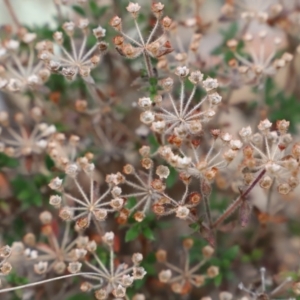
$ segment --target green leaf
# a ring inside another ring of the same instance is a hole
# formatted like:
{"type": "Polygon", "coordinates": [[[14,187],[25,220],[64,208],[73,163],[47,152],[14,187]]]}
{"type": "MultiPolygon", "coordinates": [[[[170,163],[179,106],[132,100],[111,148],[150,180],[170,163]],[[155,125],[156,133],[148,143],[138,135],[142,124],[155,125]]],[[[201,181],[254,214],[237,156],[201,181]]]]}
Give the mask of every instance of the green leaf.
{"type": "Polygon", "coordinates": [[[221,285],[223,277],[222,278],[222,274],[217,275],[214,279],[214,283],[216,287],[219,287],[221,285]]]}
{"type": "Polygon", "coordinates": [[[137,203],[137,199],[134,197],[129,197],[127,200],[126,204],[126,208],[131,209],[129,208],[135,207],[133,206],[137,203]]]}
{"type": "Polygon", "coordinates": [[[142,229],[142,232],[145,237],[150,240],[155,240],[155,238],[153,232],[149,227],[146,227],[142,229]]]}
{"type": "Polygon", "coordinates": [[[193,224],[189,224],[189,227],[195,231],[199,231],[200,229],[200,225],[197,223],[191,223],[193,224]]]}
{"type": "Polygon", "coordinates": [[[151,153],[154,153],[159,147],[160,146],[156,138],[153,134],[150,134],[148,137],[148,141],[150,145],[151,149],[151,153]]]}
{"type": "Polygon", "coordinates": [[[82,16],[86,16],[86,14],[84,10],[81,6],[75,5],[71,7],[73,8],[72,9],[77,13],[82,16]]]}
{"type": "Polygon", "coordinates": [[[130,228],[127,231],[125,237],[125,242],[128,242],[134,240],[139,236],[140,232],[140,226],[136,226],[140,224],[136,224],[134,225],[130,228]]]}
{"type": "Polygon", "coordinates": [[[36,206],[40,207],[42,204],[42,196],[34,181],[34,180],[27,178],[21,177],[23,176],[18,175],[12,182],[13,189],[16,196],[22,202],[22,206],[23,208],[27,208],[31,206],[36,206]]]}
{"type": "Polygon", "coordinates": [[[173,167],[169,166],[170,173],[167,179],[166,180],[166,184],[167,188],[172,188],[177,181],[177,174],[178,176],[177,172],[173,167]]]}
{"type": "Polygon", "coordinates": [[[4,154],[5,153],[0,153],[0,168],[6,167],[13,168],[17,167],[19,164],[18,160],[10,157],[4,154]]]}
{"type": "Polygon", "coordinates": [[[222,30],[221,28],[220,32],[224,38],[225,41],[235,38],[239,29],[239,26],[237,22],[235,22],[231,23],[231,24],[227,30],[222,30]]]}
{"type": "Polygon", "coordinates": [[[67,300],[89,300],[91,299],[90,295],[89,295],[85,293],[80,293],[75,295],[74,295],[68,298],[67,300]]]}
{"type": "Polygon", "coordinates": [[[235,246],[234,246],[230,248],[226,251],[225,250],[224,257],[225,258],[229,260],[234,260],[237,256],[239,253],[239,246],[237,245],[235,246]]]}
{"type": "Polygon", "coordinates": [[[48,170],[52,171],[53,167],[54,169],[55,164],[54,162],[49,155],[46,155],[45,160],[45,164],[48,170]]]}

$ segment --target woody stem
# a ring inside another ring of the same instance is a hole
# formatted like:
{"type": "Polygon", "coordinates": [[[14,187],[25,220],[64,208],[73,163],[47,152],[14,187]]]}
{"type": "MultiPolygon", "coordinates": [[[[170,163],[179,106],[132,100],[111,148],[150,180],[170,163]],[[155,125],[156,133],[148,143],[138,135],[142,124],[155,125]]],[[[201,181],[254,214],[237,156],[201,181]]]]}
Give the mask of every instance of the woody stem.
{"type": "Polygon", "coordinates": [[[4,0],[4,2],[11,17],[14,23],[17,27],[19,30],[22,27],[15,12],[13,7],[12,6],[10,2],[10,0],[4,0]]]}
{"type": "Polygon", "coordinates": [[[241,205],[242,200],[246,198],[252,190],[264,175],[266,172],[266,170],[264,168],[255,179],[245,191],[233,202],[217,220],[213,223],[211,228],[216,228],[220,225],[241,205]]]}
{"type": "Polygon", "coordinates": [[[144,51],[143,50],[143,55],[147,71],[148,77],[150,78],[154,77],[152,65],[149,55],[144,51]]]}

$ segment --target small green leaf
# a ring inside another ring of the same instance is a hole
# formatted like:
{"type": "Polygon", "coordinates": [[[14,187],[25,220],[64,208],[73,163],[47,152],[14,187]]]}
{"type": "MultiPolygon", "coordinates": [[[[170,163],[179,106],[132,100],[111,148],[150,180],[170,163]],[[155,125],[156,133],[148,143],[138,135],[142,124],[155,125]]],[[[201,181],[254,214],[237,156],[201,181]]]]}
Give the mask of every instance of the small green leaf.
{"type": "Polygon", "coordinates": [[[46,155],[45,160],[45,164],[48,170],[50,170],[50,171],[54,168],[55,164],[54,162],[49,155],[46,155]]]}
{"type": "Polygon", "coordinates": [[[68,298],[67,300],[90,300],[91,298],[88,294],[84,293],[81,293],[74,295],[68,298]]]}
{"type": "Polygon", "coordinates": [[[140,224],[136,224],[134,225],[130,228],[127,231],[125,237],[125,242],[128,242],[134,240],[139,236],[140,232],[140,226],[136,226],[140,224]]]}
{"type": "Polygon", "coordinates": [[[19,164],[18,160],[10,157],[4,154],[5,153],[0,153],[0,168],[6,167],[13,168],[17,167],[19,164]]]}
{"type": "Polygon", "coordinates": [[[167,188],[172,188],[177,181],[177,175],[178,175],[176,171],[173,167],[169,166],[170,173],[167,179],[166,180],[166,184],[167,188]]]}
{"type": "Polygon", "coordinates": [[[193,224],[189,224],[189,227],[194,230],[197,231],[201,230],[200,229],[200,225],[197,223],[191,223],[193,224]]]}
{"type": "Polygon", "coordinates": [[[155,240],[155,238],[153,232],[149,227],[146,227],[142,229],[142,232],[145,237],[150,240],[155,240]]]}
{"type": "Polygon", "coordinates": [[[75,5],[71,7],[73,8],[72,9],[77,13],[82,16],[86,16],[86,14],[84,10],[81,6],[75,5]]]}
{"type": "Polygon", "coordinates": [[[37,188],[36,183],[34,178],[34,180],[22,177],[23,176],[18,175],[12,182],[13,189],[16,196],[22,203],[22,208],[27,208],[33,205],[36,206],[41,206],[42,204],[42,196],[39,189],[37,188]]]}
{"type": "Polygon", "coordinates": [[[136,198],[134,197],[129,197],[127,200],[126,204],[126,208],[131,209],[137,202],[136,198]]]}
{"type": "Polygon", "coordinates": [[[221,285],[223,277],[222,278],[222,274],[217,275],[214,279],[214,283],[216,287],[219,287],[221,285]]]}

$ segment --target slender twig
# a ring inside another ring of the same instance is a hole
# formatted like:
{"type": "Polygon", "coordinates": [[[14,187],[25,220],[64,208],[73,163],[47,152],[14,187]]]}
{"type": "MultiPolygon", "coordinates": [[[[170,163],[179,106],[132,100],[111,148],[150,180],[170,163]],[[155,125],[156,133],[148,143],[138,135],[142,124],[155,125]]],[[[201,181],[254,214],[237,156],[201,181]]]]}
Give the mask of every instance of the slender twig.
{"type": "Polygon", "coordinates": [[[241,204],[243,200],[244,199],[248,196],[251,191],[256,185],[264,175],[267,172],[265,171],[267,170],[263,169],[256,178],[244,192],[233,202],[217,220],[213,223],[211,228],[216,228],[220,225],[237,209],[241,204]]]}
{"type": "Polygon", "coordinates": [[[266,213],[268,213],[269,215],[271,207],[272,193],[274,185],[274,179],[270,188],[269,188],[267,200],[267,204],[266,213]]]}
{"type": "Polygon", "coordinates": [[[62,276],[48,279],[37,282],[27,284],[9,288],[1,289],[0,288],[0,293],[3,293],[13,291],[30,287],[35,286],[62,279],[78,276],[96,275],[99,276],[99,274],[97,273],[91,273],[85,272],[87,273],[80,273],[64,275],[62,276]]]}
{"type": "Polygon", "coordinates": [[[17,27],[19,30],[22,27],[16,14],[13,7],[12,6],[10,2],[10,0],[4,0],[4,2],[11,17],[14,23],[17,27]]]}
{"type": "Polygon", "coordinates": [[[153,78],[154,77],[152,65],[151,60],[149,56],[146,52],[147,51],[143,51],[143,54],[146,67],[148,75],[149,78],[153,78]]]}
{"type": "Polygon", "coordinates": [[[203,191],[203,182],[200,182],[200,192],[203,199],[205,211],[206,217],[210,228],[212,228],[212,219],[210,209],[209,203],[209,199],[208,194],[203,191]]]}

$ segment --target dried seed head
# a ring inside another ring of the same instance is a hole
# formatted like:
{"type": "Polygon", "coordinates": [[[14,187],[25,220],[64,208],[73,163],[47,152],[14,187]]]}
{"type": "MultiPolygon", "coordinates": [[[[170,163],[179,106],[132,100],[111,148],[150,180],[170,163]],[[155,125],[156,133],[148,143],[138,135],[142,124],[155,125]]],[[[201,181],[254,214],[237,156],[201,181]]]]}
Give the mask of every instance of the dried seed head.
{"type": "Polygon", "coordinates": [[[47,272],[48,266],[48,262],[45,262],[41,261],[36,264],[34,264],[34,269],[35,273],[40,274],[45,274],[43,273],[47,272]]]}
{"type": "Polygon", "coordinates": [[[289,121],[283,120],[278,120],[276,123],[276,127],[281,134],[285,134],[288,130],[290,123],[289,121]]]}
{"type": "Polygon", "coordinates": [[[289,192],[290,194],[291,188],[288,183],[283,183],[277,186],[279,187],[277,188],[279,193],[282,195],[287,195],[289,192]]]}
{"type": "Polygon", "coordinates": [[[72,22],[65,22],[62,26],[62,27],[68,36],[72,37],[74,33],[75,28],[75,24],[72,22]]]}
{"type": "Polygon", "coordinates": [[[161,179],[167,179],[170,173],[170,171],[168,167],[166,166],[161,165],[156,168],[156,173],[160,178],[161,179]]]}
{"type": "Polygon", "coordinates": [[[166,283],[171,279],[172,275],[172,274],[171,270],[164,270],[160,272],[158,276],[160,282],[165,283],[166,283]]]}
{"type": "Polygon", "coordinates": [[[206,246],[202,249],[202,253],[203,255],[206,259],[210,258],[213,254],[214,253],[214,249],[210,246],[208,246],[210,245],[206,246]]]}
{"type": "Polygon", "coordinates": [[[127,274],[125,275],[123,275],[122,280],[122,285],[126,287],[128,287],[132,285],[134,281],[134,280],[133,276],[131,276],[127,274]]]}
{"type": "Polygon", "coordinates": [[[112,232],[107,232],[102,238],[103,242],[110,246],[114,245],[113,244],[114,238],[114,233],[112,232]]]}
{"type": "Polygon", "coordinates": [[[141,211],[137,211],[134,215],[134,219],[138,222],[142,222],[144,220],[145,216],[145,214],[141,211]]]}
{"type": "Polygon", "coordinates": [[[134,3],[130,2],[126,8],[129,13],[131,13],[131,15],[135,18],[137,17],[138,13],[141,8],[141,7],[138,3],[134,3]]]}
{"type": "Polygon", "coordinates": [[[65,221],[71,220],[72,219],[74,214],[72,208],[68,207],[63,207],[59,212],[59,217],[65,221]]]}
{"type": "Polygon", "coordinates": [[[205,276],[201,275],[195,275],[194,279],[197,287],[198,287],[202,286],[205,282],[205,276]]]}
{"type": "Polygon", "coordinates": [[[78,26],[78,28],[82,30],[84,34],[87,34],[87,30],[89,25],[89,20],[87,19],[79,19],[78,26]]]}
{"type": "Polygon", "coordinates": [[[182,78],[188,76],[189,73],[189,69],[185,66],[180,66],[176,68],[175,73],[178,76],[182,78]]]}
{"type": "Polygon", "coordinates": [[[273,181],[271,177],[269,176],[264,176],[259,183],[261,185],[259,186],[265,189],[269,189],[271,186],[273,181]]]}
{"type": "Polygon", "coordinates": [[[70,176],[71,178],[75,178],[77,176],[79,169],[77,165],[78,164],[72,163],[74,164],[70,164],[65,167],[65,171],[66,175],[70,176]]]}
{"type": "Polygon", "coordinates": [[[190,82],[194,84],[200,84],[198,83],[202,82],[203,78],[203,74],[199,71],[195,71],[194,73],[193,71],[189,77],[190,82]]]}
{"type": "Polygon", "coordinates": [[[148,146],[142,146],[139,150],[140,155],[143,157],[149,157],[151,152],[150,149],[150,147],[148,146]]]}
{"type": "Polygon", "coordinates": [[[161,22],[162,25],[165,30],[169,30],[170,29],[173,22],[172,19],[167,16],[163,18],[161,22]]]}
{"type": "Polygon", "coordinates": [[[116,297],[121,298],[125,297],[126,293],[126,289],[122,286],[119,284],[112,292],[112,294],[116,297]]]}
{"type": "Polygon", "coordinates": [[[115,198],[110,201],[110,206],[112,207],[116,210],[120,210],[122,208],[124,204],[124,200],[121,198],[115,198]]]}
{"type": "Polygon", "coordinates": [[[296,295],[300,295],[300,282],[295,282],[292,287],[293,291],[296,295]]]}
{"type": "Polygon", "coordinates": [[[140,253],[134,253],[132,257],[132,261],[135,265],[139,265],[142,261],[143,259],[143,255],[140,253]]]}
{"type": "Polygon", "coordinates": [[[176,210],[176,217],[180,218],[181,219],[185,219],[189,216],[190,212],[189,208],[188,208],[185,206],[178,206],[176,210]]]}
{"type": "Polygon", "coordinates": [[[156,259],[157,261],[162,263],[166,261],[167,257],[167,252],[164,250],[158,250],[155,255],[156,257],[156,259]]]}
{"type": "Polygon", "coordinates": [[[221,103],[222,99],[222,97],[217,93],[215,92],[210,94],[209,93],[208,98],[212,105],[217,105],[221,103]]]}
{"type": "Polygon", "coordinates": [[[203,81],[203,86],[206,91],[206,92],[210,92],[218,88],[218,83],[217,79],[209,78],[207,78],[207,79],[203,81]]]}
{"type": "Polygon", "coordinates": [[[166,126],[166,123],[163,121],[156,121],[158,122],[153,122],[151,126],[151,129],[155,132],[162,134],[165,130],[166,126]]]}
{"type": "Polygon", "coordinates": [[[141,122],[142,122],[147,125],[151,124],[155,119],[155,115],[150,111],[146,111],[142,113],[141,112],[140,118],[141,122]]]}
{"type": "Polygon", "coordinates": [[[0,256],[1,258],[5,258],[9,257],[12,251],[11,247],[10,247],[7,245],[0,248],[0,256]]]}
{"type": "Polygon", "coordinates": [[[79,218],[76,222],[76,225],[79,230],[85,229],[90,225],[90,221],[88,217],[83,217],[79,218]]]}
{"type": "Polygon", "coordinates": [[[45,224],[50,224],[52,220],[52,215],[49,211],[46,211],[42,212],[39,216],[39,218],[42,223],[42,224],[47,225],[45,224]]]}
{"type": "Polygon", "coordinates": [[[232,150],[238,150],[242,148],[243,144],[240,140],[231,140],[230,142],[230,146],[232,150]]]}
{"type": "Polygon", "coordinates": [[[112,189],[111,194],[114,196],[112,197],[118,198],[122,193],[122,189],[120,187],[116,186],[112,189]]]}
{"type": "Polygon", "coordinates": [[[60,261],[56,262],[55,262],[53,266],[53,268],[56,274],[63,274],[65,272],[66,268],[66,264],[64,262],[60,261]]]}
{"type": "Polygon", "coordinates": [[[80,290],[83,292],[88,292],[92,290],[93,286],[93,285],[88,282],[83,282],[80,286],[80,290]]]}
{"type": "Polygon", "coordinates": [[[148,170],[152,168],[153,167],[153,163],[152,159],[151,159],[147,157],[145,159],[144,157],[141,161],[141,163],[142,167],[148,170]]]}
{"type": "Polygon", "coordinates": [[[32,247],[34,247],[36,243],[36,238],[34,234],[32,233],[27,233],[23,238],[24,243],[29,246],[32,247]]]}
{"type": "Polygon", "coordinates": [[[69,263],[68,267],[68,271],[72,274],[74,274],[80,272],[82,265],[82,263],[78,262],[73,262],[69,263]]]}
{"type": "Polygon", "coordinates": [[[242,139],[247,139],[251,137],[252,135],[252,130],[250,126],[246,127],[245,127],[240,130],[239,135],[240,135],[242,139]]]}
{"type": "Polygon", "coordinates": [[[266,120],[261,121],[258,126],[258,129],[264,133],[270,130],[270,129],[272,125],[272,124],[268,119],[264,119],[266,120]]]}
{"type": "Polygon", "coordinates": [[[4,262],[0,268],[0,270],[3,275],[7,275],[11,272],[12,268],[11,264],[8,262],[4,262]]]}
{"type": "Polygon", "coordinates": [[[152,3],[151,9],[153,13],[154,13],[156,17],[159,17],[164,8],[164,5],[160,2],[156,3],[152,3]]]}
{"type": "Polygon", "coordinates": [[[159,204],[154,204],[152,207],[153,212],[157,215],[163,215],[165,213],[165,209],[163,205],[159,204]]]}
{"type": "Polygon", "coordinates": [[[187,238],[183,240],[183,247],[188,250],[192,248],[194,244],[194,243],[193,239],[189,238],[187,238]]]}
{"type": "Polygon", "coordinates": [[[151,99],[147,97],[142,97],[144,98],[139,98],[138,103],[139,106],[144,109],[150,109],[152,107],[152,103],[151,99]]]}
{"type": "Polygon", "coordinates": [[[87,250],[83,249],[75,249],[75,256],[77,260],[82,259],[86,256],[87,252],[87,250]]]}
{"type": "Polygon", "coordinates": [[[55,32],[53,35],[53,38],[57,43],[61,45],[63,42],[63,33],[61,32],[57,32],[59,31],[55,32]]]}
{"type": "Polygon", "coordinates": [[[57,195],[54,195],[50,196],[49,204],[54,206],[55,208],[59,208],[61,204],[62,200],[61,196],[57,195]]]}
{"type": "Polygon", "coordinates": [[[143,279],[146,274],[147,273],[143,267],[134,267],[133,270],[133,275],[134,279],[139,280],[139,279],[143,279]]]}
{"type": "Polygon", "coordinates": [[[222,292],[220,292],[219,297],[220,300],[231,300],[233,299],[233,295],[231,293],[224,291],[222,292]]]}
{"type": "Polygon", "coordinates": [[[95,241],[92,241],[88,242],[88,243],[86,247],[88,251],[93,253],[94,252],[96,251],[97,247],[97,245],[95,241]]]}
{"type": "Polygon", "coordinates": [[[219,273],[219,268],[215,266],[212,266],[207,269],[207,274],[209,278],[213,278],[217,276],[219,273]]]}
{"type": "Polygon", "coordinates": [[[107,291],[104,289],[98,289],[100,290],[96,290],[94,296],[95,294],[95,298],[98,300],[103,300],[107,299],[107,291]]]}
{"type": "Polygon", "coordinates": [[[62,179],[61,179],[57,177],[53,179],[52,179],[50,183],[49,182],[49,187],[54,190],[59,190],[61,188],[62,184],[62,179]]]}

